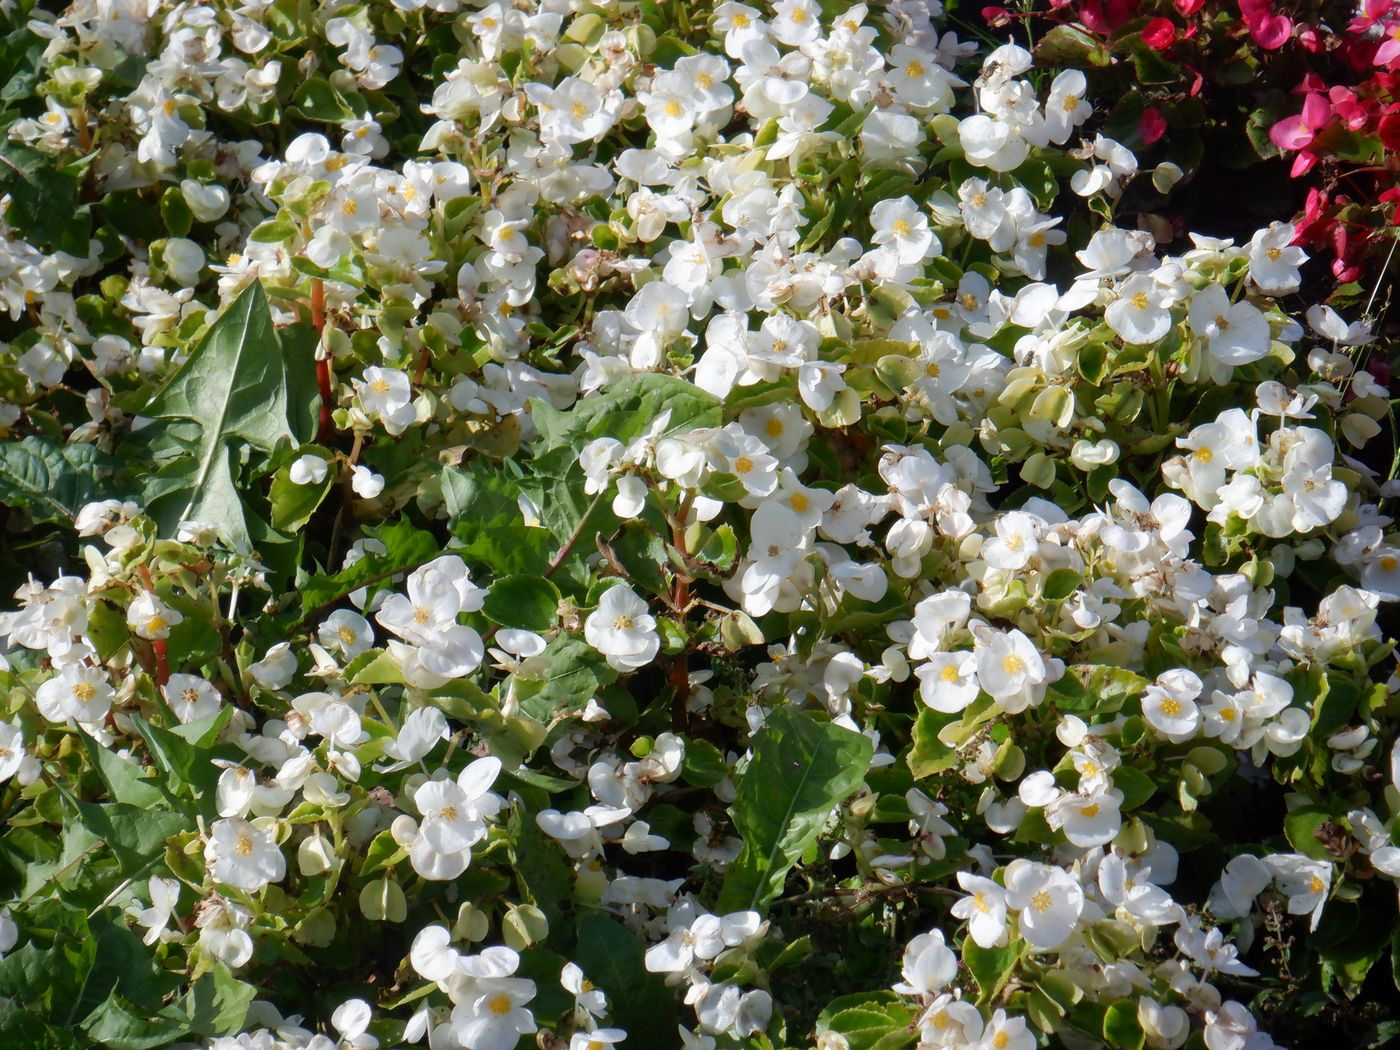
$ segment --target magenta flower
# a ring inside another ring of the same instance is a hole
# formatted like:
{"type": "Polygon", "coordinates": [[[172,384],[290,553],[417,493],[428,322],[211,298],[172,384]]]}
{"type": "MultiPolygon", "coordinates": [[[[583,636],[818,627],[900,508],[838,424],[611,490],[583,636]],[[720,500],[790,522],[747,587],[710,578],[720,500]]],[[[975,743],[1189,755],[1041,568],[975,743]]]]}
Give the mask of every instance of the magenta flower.
{"type": "Polygon", "coordinates": [[[1283,46],[1291,36],[1293,25],[1290,19],[1284,15],[1278,15],[1273,12],[1272,0],[1240,0],[1241,14],[1254,40],[1266,50],[1273,50],[1283,46]]]}
{"type": "Polygon", "coordinates": [[[1278,121],[1270,130],[1270,140],[1282,150],[1291,151],[1303,150],[1311,144],[1320,132],[1332,122],[1332,107],[1326,96],[1311,92],[1306,98],[1300,114],[1278,121]]]}

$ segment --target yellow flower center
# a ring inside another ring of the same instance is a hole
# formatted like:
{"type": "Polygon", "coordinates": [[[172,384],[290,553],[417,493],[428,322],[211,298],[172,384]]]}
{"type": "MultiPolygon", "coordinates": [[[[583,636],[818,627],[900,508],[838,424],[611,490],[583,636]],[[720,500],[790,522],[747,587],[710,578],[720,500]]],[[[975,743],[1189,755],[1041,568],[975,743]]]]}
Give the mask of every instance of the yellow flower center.
{"type": "Polygon", "coordinates": [[[1065,96],[1062,105],[1063,110],[1068,113],[1076,109],[1080,102],[1079,97],[1073,93],[1065,96]]]}
{"type": "Polygon", "coordinates": [[[457,820],[458,816],[458,809],[453,805],[449,804],[442,807],[439,814],[442,819],[448,822],[453,822],[457,820]]]}
{"type": "Polygon", "coordinates": [[[940,673],[940,679],[945,682],[950,683],[954,683],[959,682],[961,677],[957,668],[955,665],[950,664],[944,666],[940,673]]]}
{"type": "Polygon", "coordinates": [[[992,1043],[994,1050],[1005,1050],[1010,1042],[1010,1035],[1004,1030],[998,1030],[993,1038],[992,1043]]]}
{"type": "Polygon", "coordinates": [[[1265,254],[1270,261],[1277,261],[1281,256],[1281,249],[1275,247],[1271,247],[1267,249],[1265,254]]]}
{"type": "Polygon", "coordinates": [[[673,118],[679,118],[683,112],[683,107],[677,100],[671,100],[665,104],[664,111],[667,116],[673,118]]]}
{"type": "Polygon", "coordinates": [[[755,465],[752,459],[745,455],[737,458],[734,462],[735,472],[739,474],[747,473],[753,470],[755,465]]]}
{"type": "Polygon", "coordinates": [[[775,416],[770,418],[765,425],[765,433],[771,438],[778,438],[784,431],[784,425],[780,419],[775,416]]]}
{"type": "Polygon", "coordinates": [[[1167,697],[1161,701],[1159,708],[1162,713],[1169,717],[1174,717],[1180,714],[1182,709],[1180,703],[1173,698],[1167,697]]]}
{"type": "Polygon", "coordinates": [[[349,216],[354,216],[358,211],[359,207],[357,202],[352,199],[348,199],[341,203],[341,210],[344,215],[349,216]]]}
{"type": "Polygon", "coordinates": [[[488,1007],[492,1013],[498,1016],[505,1016],[513,1009],[513,1003],[510,997],[504,993],[500,993],[489,1000],[488,1007]]]}
{"type": "Polygon", "coordinates": [[[376,394],[383,395],[389,393],[391,386],[387,380],[381,377],[371,382],[370,387],[371,391],[376,394]]]}
{"type": "Polygon", "coordinates": [[[1212,450],[1207,447],[1203,447],[1195,451],[1194,457],[1197,462],[1204,464],[1210,463],[1214,457],[1212,450]]]}
{"type": "Polygon", "coordinates": [[[1147,293],[1140,291],[1132,296],[1130,301],[1133,308],[1137,310],[1146,310],[1149,304],[1147,293]]]}
{"type": "Polygon", "coordinates": [[[249,856],[253,850],[253,841],[250,836],[245,835],[239,837],[235,844],[235,852],[240,856],[249,856]]]}
{"type": "Polygon", "coordinates": [[[892,224],[892,232],[898,237],[908,237],[912,231],[910,223],[907,220],[899,219],[892,224]]]}
{"type": "Polygon", "coordinates": [[[1030,899],[1030,906],[1037,912],[1043,913],[1051,907],[1053,902],[1051,895],[1047,890],[1039,890],[1030,899]]]}
{"type": "Polygon", "coordinates": [[[613,629],[621,631],[631,629],[636,625],[633,617],[626,615],[619,615],[613,619],[612,624],[613,629]]]}
{"type": "Polygon", "coordinates": [[[1379,564],[1381,569],[1386,572],[1391,572],[1395,570],[1398,563],[1396,557],[1390,555],[1386,555],[1379,560],[1379,564]]]}
{"type": "Polygon", "coordinates": [[[788,502],[793,511],[800,514],[806,512],[811,506],[810,500],[801,492],[794,492],[788,498],[788,502]]]}
{"type": "Polygon", "coordinates": [[[906,76],[910,78],[920,78],[924,76],[925,70],[924,66],[916,60],[911,60],[907,65],[905,71],[906,76]]]}
{"type": "Polygon", "coordinates": [[[1081,808],[1081,812],[1083,816],[1091,819],[1097,816],[1100,811],[1099,805],[1092,803],[1081,808]]]}
{"type": "Polygon", "coordinates": [[[696,78],[696,85],[703,90],[708,90],[714,86],[714,80],[712,76],[707,73],[701,73],[696,78]]]}
{"type": "Polygon", "coordinates": [[[1016,654],[1009,654],[1003,658],[1003,668],[1006,674],[1011,675],[1017,675],[1025,671],[1026,667],[1025,661],[1016,654]]]}
{"type": "Polygon", "coordinates": [[[146,624],[146,629],[148,633],[155,634],[167,629],[168,625],[168,621],[162,616],[158,614],[150,617],[146,624]]]}

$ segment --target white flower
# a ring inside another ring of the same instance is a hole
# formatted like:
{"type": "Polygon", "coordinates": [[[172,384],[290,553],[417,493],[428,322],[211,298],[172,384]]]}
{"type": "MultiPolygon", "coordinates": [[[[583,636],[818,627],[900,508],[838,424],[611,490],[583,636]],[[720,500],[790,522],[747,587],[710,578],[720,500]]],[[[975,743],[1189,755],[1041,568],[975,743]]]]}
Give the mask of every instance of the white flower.
{"type": "Polygon", "coordinates": [[[969,895],[960,899],[954,903],[951,910],[953,915],[968,922],[968,932],[975,943],[984,948],[990,948],[1005,943],[1008,935],[1007,921],[1007,903],[1005,891],[992,880],[960,871],[957,876],[959,884],[969,895]]]}
{"type": "Polygon", "coordinates": [[[1143,717],[1154,729],[1167,739],[1175,743],[1180,743],[1190,739],[1195,735],[1201,724],[1200,712],[1194,701],[1201,694],[1202,682],[1193,672],[1183,669],[1172,669],[1161,674],[1156,681],[1145,690],[1142,702],[1143,717]]]}
{"type": "Polygon", "coordinates": [[[102,722],[110,709],[114,691],[101,668],[79,664],[67,664],[55,675],[41,684],[35,692],[35,703],[43,717],[52,722],[76,721],[92,724],[102,722]]]}
{"type": "Polygon", "coordinates": [[[149,640],[159,640],[168,638],[170,629],[183,621],[183,615],[149,591],[143,591],[128,607],[126,620],[130,629],[140,637],[149,640]]]}
{"type": "Polygon", "coordinates": [[[142,942],[148,946],[163,940],[169,940],[180,936],[167,929],[171,917],[178,902],[180,891],[179,880],[152,876],[148,882],[148,890],[152,902],[150,907],[145,909],[130,908],[128,912],[137,924],[147,930],[142,942]]]}
{"type": "Polygon", "coordinates": [[[1105,311],[1105,320],[1117,335],[1129,344],[1151,344],[1162,340],[1171,328],[1172,322],[1167,298],[1163,289],[1150,274],[1135,274],[1122,282],[1116,290],[1116,298],[1105,311]]]}
{"type": "Polygon", "coordinates": [[[356,465],[353,469],[351,482],[354,493],[364,499],[373,499],[379,496],[385,485],[385,478],[366,467],[362,465],[356,465]]]}
{"type": "Polygon", "coordinates": [[[202,677],[180,673],[172,673],[162,691],[167,704],[183,724],[209,718],[217,714],[223,706],[222,697],[212,683],[202,677]]]}
{"type": "Polygon", "coordinates": [[[271,882],[280,881],[286,874],[285,858],[276,844],[269,836],[247,821],[237,818],[216,820],[204,852],[214,880],[241,889],[254,892],[271,882]]]}
{"type": "Polygon", "coordinates": [[[1075,878],[1060,868],[1017,858],[1007,866],[1005,875],[1007,906],[1018,914],[1018,923],[1022,937],[1036,949],[1053,950],[1065,942],[1074,932],[1084,908],[1083,888],[1075,878]]]}
{"type": "Polygon", "coordinates": [[[965,709],[976,697],[979,691],[976,655],[970,651],[933,654],[928,663],[920,665],[915,672],[920,680],[920,696],[924,704],[937,712],[956,713],[965,709]]]}
{"type": "Polygon", "coordinates": [[[1270,333],[1268,321],[1260,310],[1247,301],[1230,302],[1225,290],[1221,285],[1212,283],[1191,297],[1188,320],[1194,333],[1204,340],[1212,361],[1226,367],[1223,376],[1228,378],[1228,370],[1260,359],[1268,355],[1270,347],[1270,333]]]}
{"type": "Polygon", "coordinates": [[[600,598],[598,607],[584,622],[584,634],[587,642],[605,656],[610,666],[619,671],[633,671],[645,666],[655,658],[660,649],[660,638],[656,631],[656,622],[648,612],[646,602],[623,584],[608,589],[600,598]]]}
{"type": "Polygon", "coordinates": [[[10,952],[18,941],[19,933],[18,927],[11,916],[8,908],[0,910],[0,959],[4,958],[6,954],[10,952]]]}
{"type": "Polygon", "coordinates": [[[1297,290],[1301,284],[1299,268],[1308,257],[1302,248],[1293,245],[1296,230],[1292,224],[1274,221],[1269,227],[1254,234],[1248,247],[1249,275],[1251,282],[1263,291],[1275,294],[1286,294],[1297,290]]]}

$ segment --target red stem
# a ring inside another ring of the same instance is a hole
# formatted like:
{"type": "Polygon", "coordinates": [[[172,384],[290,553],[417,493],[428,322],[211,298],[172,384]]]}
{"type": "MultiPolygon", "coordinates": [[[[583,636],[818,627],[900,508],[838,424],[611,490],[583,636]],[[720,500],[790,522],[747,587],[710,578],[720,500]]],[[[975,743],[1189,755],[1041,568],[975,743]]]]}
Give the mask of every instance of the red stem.
{"type": "Polygon", "coordinates": [[[313,277],[311,292],[311,307],[312,323],[317,339],[317,355],[316,366],[320,405],[317,440],[324,444],[329,438],[333,430],[332,411],[332,386],[329,356],[323,352],[322,339],[325,323],[325,294],[323,280],[313,277]]]}

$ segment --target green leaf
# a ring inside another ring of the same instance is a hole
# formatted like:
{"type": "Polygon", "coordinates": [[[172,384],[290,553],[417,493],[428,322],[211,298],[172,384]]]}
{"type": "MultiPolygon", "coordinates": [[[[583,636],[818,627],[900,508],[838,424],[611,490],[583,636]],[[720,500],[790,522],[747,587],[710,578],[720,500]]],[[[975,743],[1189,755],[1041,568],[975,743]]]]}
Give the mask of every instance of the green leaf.
{"type": "Polygon", "coordinates": [[[1113,770],[1112,777],[1114,785],[1123,795],[1121,809],[1125,811],[1136,808],[1146,802],[1156,792],[1156,785],[1146,773],[1136,767],[1128,766],[1120,766],[1113,770]]]}
{"type": "Polygon", "coordinates": [[[291,463],[278,470],[273,479],[270,491],[272,527],[293,534],[301,529],[320,505],[337,481],[336,464],[330,451],[318,446],[307,446],[300,449],[292,462],[302,454],[318,455],[327,461],[326,477],[320,483],[298,484],[290,479],[291,463]]]}
{"type": "Polygon", "coordinates": [[[556,717],[580,711],[595,697],[602,686],[613,681],[617,675],[608,666],[603,656],[581,639],[562,634],[552,640],[538,662],[545,676],[540,679],[523,678],[517,673],[517,694],[521,697],[521,708],[533,718],[547,725],[556,717]]]}
{"type": "Polygon", "coordinates": [[[945,771],[957,763],[957,753],[955,749],[942,741],[937,734],[946,726],[958,720],[958,715],[933,711],[925,707],[921,707],[914,725],[912,737],[913,745],[907,757],[907,764],[916,781],[945,771]]]}
{"type": "Polygon", "coordinates": [[[1049,602],[1059,602],[1064,600],[1074,593],[1082,581],[1081,575],[1073,569],[1061,568],[1051,572],[1046,578],[1043,590],[1043,597],[1049,602]]]}
{"type": "Polygon", "coordinates": [[[478,461],[463,469],[447,468],[441,474],[442,491],[452,530],[459,542],[458,552],[462,557],[489,566],[494,572],[542,575],[556,544],[548,529],[526,525],[517,500],[521,483],[506,478],[501,470],[478,461]]]}
{"type": "Polygon", "coordinates": [[[117,465],[116,460],[89,444],[60,444],[43,437],[29,436],[21,440],[0,442],[0,502],[6,506],[27,509],[35,520],[70,524],[85,504],[115,495],[110,476],[117,465]]]}
{"type": "Polygon", "coordinates": [[[681,771],[682,778],[691,785],[702,787],[711,787],[723,780],[729,771],[728,766],[721,751],[713,744],[703,739],[687,737],[681,771]]]}
{"type": "Polygon", "coordinates": [[[91,230],[90,206],[78,203],[79,179],[73,175],[55,168],[53,156],[10,142],[0,142],[0,194],[8,193],[10,201],[5,213],[5,219],[31,242],[81,256],[86,256],[91,230]]]}
{"type": "Polygon", "coordinates": [[[192,519],[215,523],[223,540],[239,550],[251,550],[252,540],[248,520],[235,477],[237,457],[245,445],[269,453],[279,441],[297,442],[289,421],[288,369],[260,281],[253,281],[212,324],[201,342],[158,392],[142,413],[155,419],[195,421],[199,434],[172,462],[163,467],[149,490],[148,509],[168,536],[181,520],[192,519]]]}
{"type": "Polygon", "coordinates": [[[168,807],[171,797],[158,779],[146,779],[142,777],[143,767],[124,759],[96,742],[84,733],[82,738],[95,766],[115,801],[144,808],[159,807],[168,807]]]}
{"type": "Polygon", "coordinates": [[[874,751],[868,737],[828,722],[821,722],[786,707],[771,712],[765,725],[753,739],[753,754],[730,810],[745,845],[725,880],[718,903],[719,911],[762,910],[781,893],[786,875],[817,837],[832,809],[860,787],[874,751]]]}
{"type": "Polygon", "coordinates": [[[603,394],[582,399],[567,411],[562,412],[539,400],[531,401],[531,415],[541,434],[537,450],[541,454],[562,447],[578,452],[590,439],[607,436],[626,443],[648,431],[664,413],[670,413],[660,436],[672,435],[700,427],[717,427],[724,422],[719,400],[683,379],[660,373],[641,373],[611,384],[603,394]]]}
{"type": "Polygon", "coordinates": [[[993,1000],[1011,977],[1020,958],[1022,943],[1015,939],[1003,947],[981,948],[970,937],[965,939],[960,949],[963,960],[972,974],[978,986],[980,1003],[986,1003],[993,1000]]]}
{"type": "Polygon", "coordinates": [[[1130,1002],[1121,1001],[1110,1004],[1105,1013],[1103,1024],[1103,1037],[1110,1046],[1122,1050],[1141,1050],[1145,1040],[1145,1034],[1138,1020],[1136,1005],[1130,1002]]]}
{"type": "Polygon", "coordinates": [[[352,565],[333,575],[313,575],[302,583],[300,590],[303,606],[303,618],[308,617],[359,589],[384,581],[397,574],[409,572],[442,554],[441,544],[432,534],[414,526],[405,518],[400,518],[367,532],[385,547],[384,553],[368,552],[352,565]]]}
{"type": "Polygon", "coordinates": [[[505,627],[541,632],[553,626],[561,596],[557,586],[539,575],[522,575],[502,576],[493,583],[483,603],[482,612],[493,621],[505,627]]]}
{"type": "Polygon", "coordinates": [[[666,1048],[677,1046],[676,1026],[677,1022],[676,997],[661,975],[648,972],[644,966],[644,944],[618,922],[604,915],[595,913],[583,917],[577,925],[577,949],[574,958],[588,979],[604,990],[612,1010],[610,1023],[626,1030],[636,1046],[666,1048]]]}
{"type": "Polygon", "coordinates": [[[1284,817],[1284,830],[1287,840],[1294,849],[1313,859],[1331,861],[1336,859],[1328,851],[1317,834],[1331,819],[1331,815],[1324,809],[1314,806],[1303,806],[1288,812],[1284,817]]]}
{"type": "Polygon", "coordinates": [[[540,833],[533,813],[527,811],[523,805],[513,807],[509,821],[512,865],[523,900],[539,908],[545,915],[552,929],[559,924],[563,906],[571,894],[574,881],[574,873],[563,851],[553,839],[540,833]]]}

